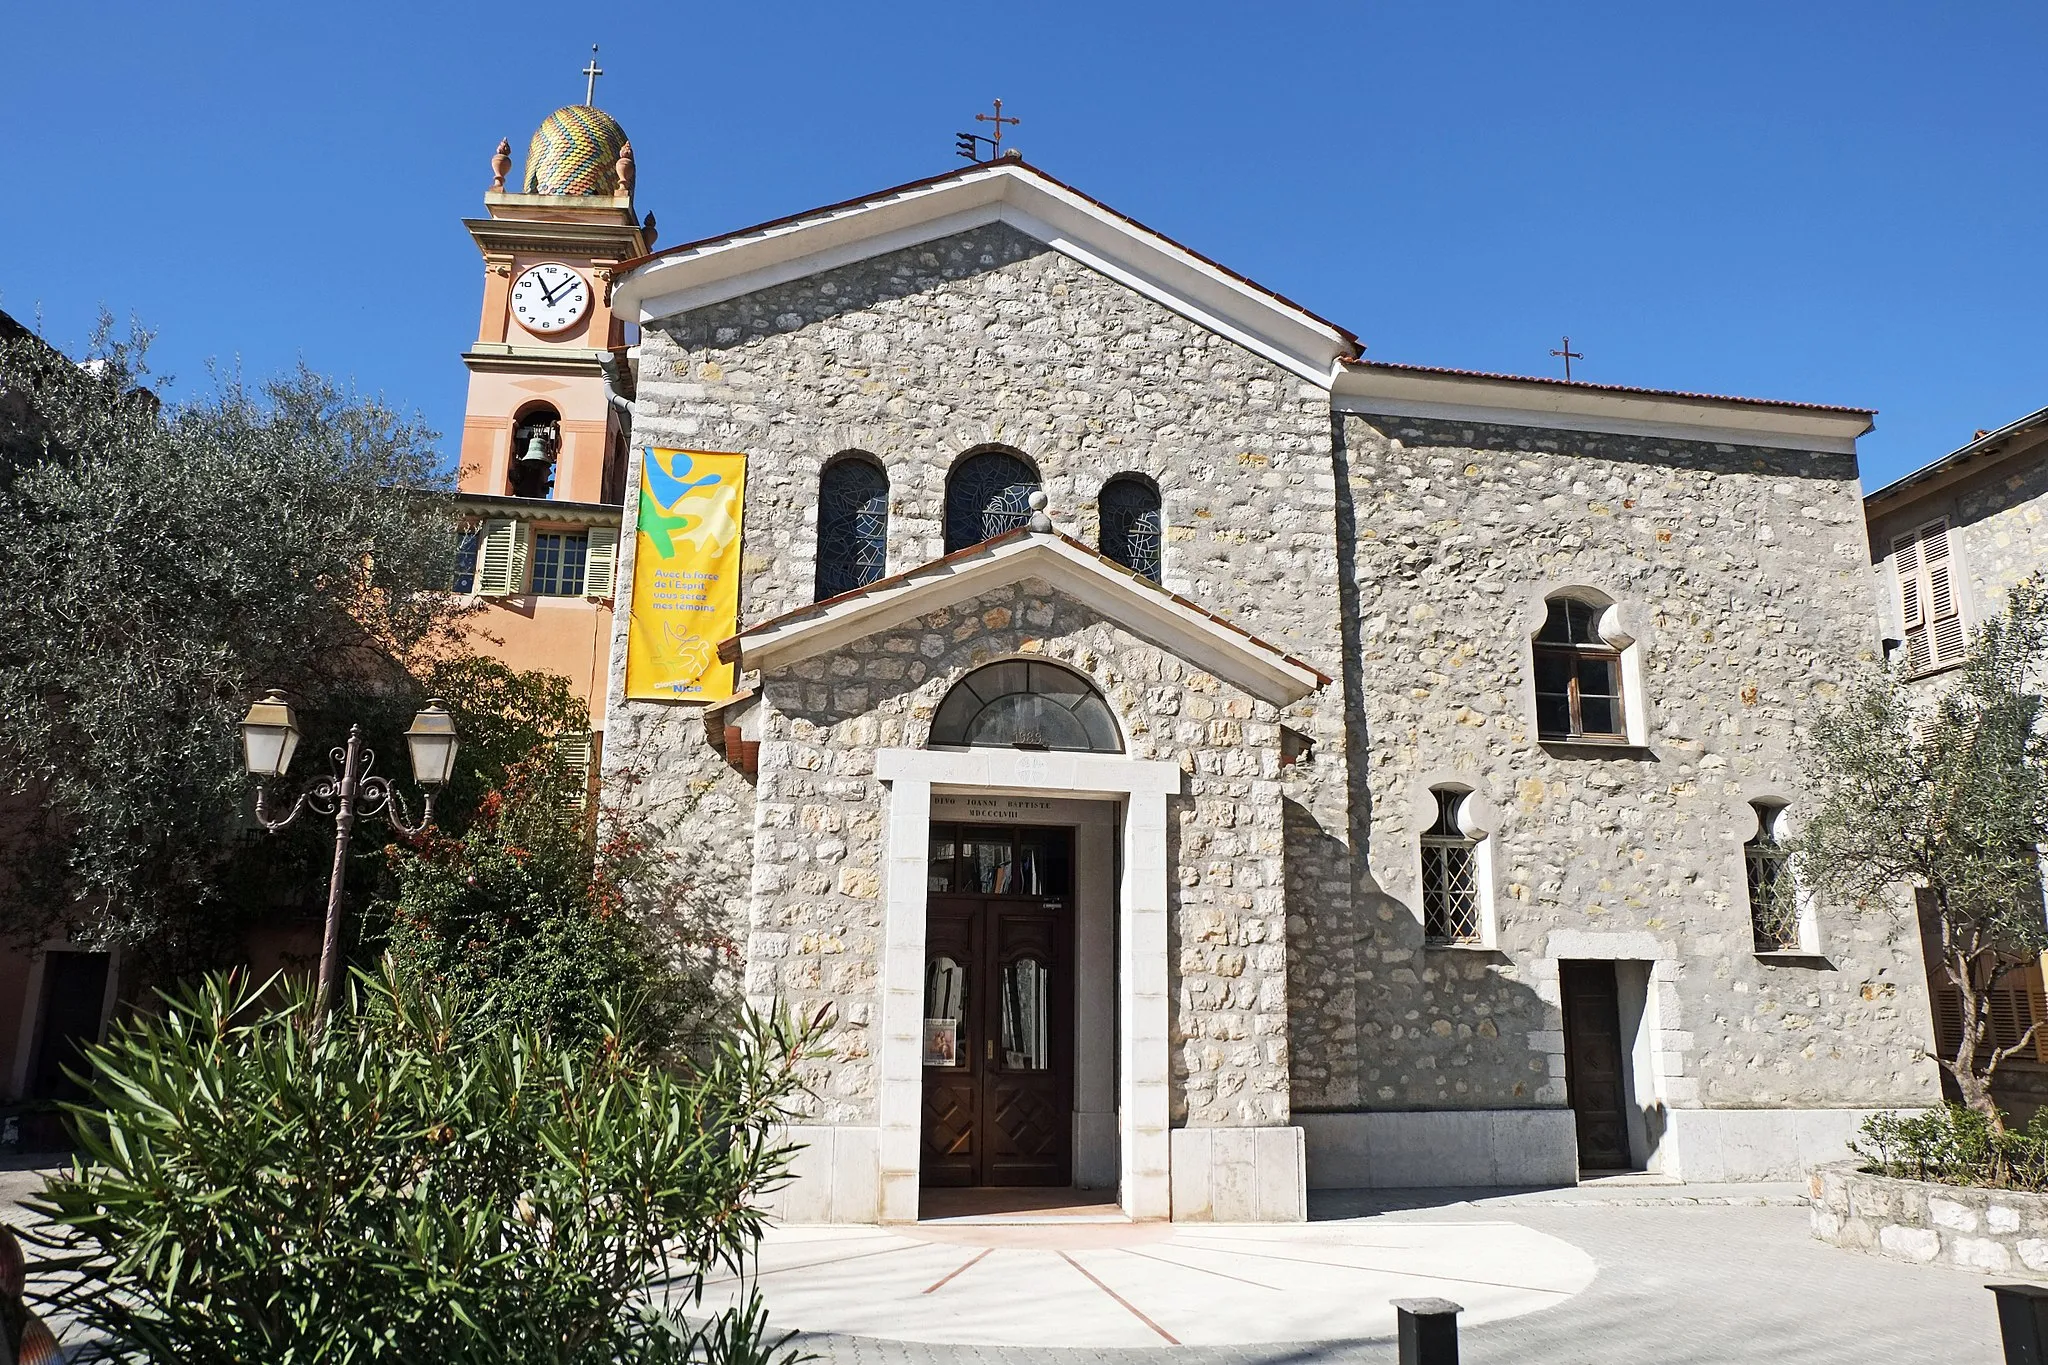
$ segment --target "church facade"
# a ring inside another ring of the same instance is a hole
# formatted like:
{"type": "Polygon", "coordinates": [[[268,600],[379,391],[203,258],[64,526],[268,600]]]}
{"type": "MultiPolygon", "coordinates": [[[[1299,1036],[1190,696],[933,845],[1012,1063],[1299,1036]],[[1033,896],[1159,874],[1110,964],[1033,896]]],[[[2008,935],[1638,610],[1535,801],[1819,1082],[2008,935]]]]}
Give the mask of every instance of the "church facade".
{"type": "Polygon", "coordinates": [[[1800,814],[1799,726],[1808,707],[1880,660],[1854,448],[1868,412],[1421,369],[1366,361],[1355,336],[1011,158],[623,263],[611,307],[640,324],[633,444],[747,455],[740,630],[721,649],[740,671],[741,695],[710,708],[624,696],[631,563],[620,563],[604,768],[672,819],[693,887],[731,917],[752,999],[833,1019],[786,1215],[852,1222],[912,1219],[935,1187],[1051,1185],[1097,1190],[1138,1218],[1295,1220],[1311,1187],[1564,1183],[1599,1169],[1650,1169],[1693,1181],[1789,1176],[1836,1153],[1865,1111],[1935,1101],[1925,981],[1911,925],[1811,903],[1773,850],[1800,814]]]}

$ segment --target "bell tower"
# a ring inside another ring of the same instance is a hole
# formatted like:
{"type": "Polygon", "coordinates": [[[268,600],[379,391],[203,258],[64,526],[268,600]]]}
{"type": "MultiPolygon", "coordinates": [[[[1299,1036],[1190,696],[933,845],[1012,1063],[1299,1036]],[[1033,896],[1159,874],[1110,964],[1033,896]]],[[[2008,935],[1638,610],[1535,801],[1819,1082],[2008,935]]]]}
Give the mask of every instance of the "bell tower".
{"type": "Polygon", "coordinates": [[[654,217],[634,215],[634,155],[623,129],[609,115],[588,102],[560,108],[546,118],[532,137],[518,191],[506,188],[512,160],[509,141],[501,141],[492,160],[493,182],[483,198],[487,216],[464,220],[486,267],[477,339],[462,358],[471,375],[460,452],[460,489],[467,494],[588,504],[622,502],[632,380],[626,360],[627,324],[612,314],[605,297],[616,264],[648,253],[655,238],[654,217]]]}

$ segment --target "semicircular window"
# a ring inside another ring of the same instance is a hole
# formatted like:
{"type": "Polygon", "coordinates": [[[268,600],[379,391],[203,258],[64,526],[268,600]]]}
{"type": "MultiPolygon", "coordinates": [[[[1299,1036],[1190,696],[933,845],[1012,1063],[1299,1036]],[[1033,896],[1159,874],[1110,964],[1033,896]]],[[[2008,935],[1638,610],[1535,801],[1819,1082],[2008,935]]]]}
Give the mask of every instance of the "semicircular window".
{"type": "Polygon", "coordinates": [[[1099,496],[1101,554],[1140,576],[1157,583],[1161,575],[1162,504],[1159,492],[1142,478],[1122,474],[1105,483],[1099,496]]]}
{"type": "Polygon", "coordinates": [[[1027,461],[1006,451],[986,450],[967,456],[954,467],[947,481],[945,529],[945,551],[950,554],[1027,524],[1030,514],[1028,495],[1040,487],[1039,475],[1027,461]]]}
{"type": "Polygon", "coordinates": [[[869,585],[883,576],[886,562],[888,518],[888,475],[877,465],[861,457],[841,457],[828,464],[820,476],[815,600],[822,600],[869,585]]]}
{"type": "Polygon", "coordinates": [[[1124,750],[1116,724],[1104,699],[1087,680],[1063,667],[1034,661],[1014,660],[985,666],[963,677],[948,693],[933,721],[929,744],[938,747],[1000,747],[1062,751],[1120,753],[1124,750]]]}

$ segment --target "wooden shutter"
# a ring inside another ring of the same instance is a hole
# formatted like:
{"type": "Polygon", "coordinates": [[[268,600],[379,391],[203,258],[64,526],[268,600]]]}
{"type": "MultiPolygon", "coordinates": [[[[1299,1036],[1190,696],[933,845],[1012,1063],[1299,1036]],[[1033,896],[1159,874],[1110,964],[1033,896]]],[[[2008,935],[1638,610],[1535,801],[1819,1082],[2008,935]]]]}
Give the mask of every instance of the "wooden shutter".
{"type": "Polygon", "coordinates": [[[518,542],[518,522],[494,521],[483,523],[483,539],[477,548],[477,591],[487,598],[503,598],[512,594],[512,563],[518,542]]]}
{"type": "Polygon", "coordinates": [[[1901,623],[1904,631],[1908,672],[1917,672],[1961,662],[1966,650],[1966,635],[1955,584],[1960,565],[1951,542],[1949,523],[1943,519],[1926,524],[1913,533],[1893,539],[1893,552],[1900,593],[1901,623]]]}
{"type": "Polygon", "coordinates": [[[560,734],[553,741],[557,753],[562,762],[566,776],[567,804],[573,810],[582,810],[588,802],[591,763],[593,749],[591,732],[560,734]]]}
{"type": "Polygon", "coordinates": [[[584,596],[591,599],[606,599],[614,595],[620,529],[609,527],[591,527],[588,532],[586,556],[584,596]]]}

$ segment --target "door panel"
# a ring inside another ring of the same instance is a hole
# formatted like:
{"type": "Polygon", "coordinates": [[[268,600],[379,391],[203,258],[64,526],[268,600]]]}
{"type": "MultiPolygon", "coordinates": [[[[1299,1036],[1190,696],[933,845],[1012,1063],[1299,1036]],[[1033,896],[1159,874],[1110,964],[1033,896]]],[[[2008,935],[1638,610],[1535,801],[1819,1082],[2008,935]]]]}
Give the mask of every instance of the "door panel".
{"type": "Polygon", "coordinates": [[[928,1186],[1063,1186],[1071,1183],[1073,1005],[1069,944],[1073,924],[1060,901],[933,895],[929,902],[925,996],[925,1050],[921,1184],[928,1186]],[[943,1061],[951,1032],[951,1061],[943,1061]]]}
{"type": "Polygon", "coordinates": [[[1626,1055],[1620,1034],[1618,992],[1613,962],[1560,962],[1560,980],[1565,1032],[1567,1096],[1575,1116],[1581,1167],[1591,1169],[1627,1169],[1631,1167],[1627,1122],[1626,1055]]]}

